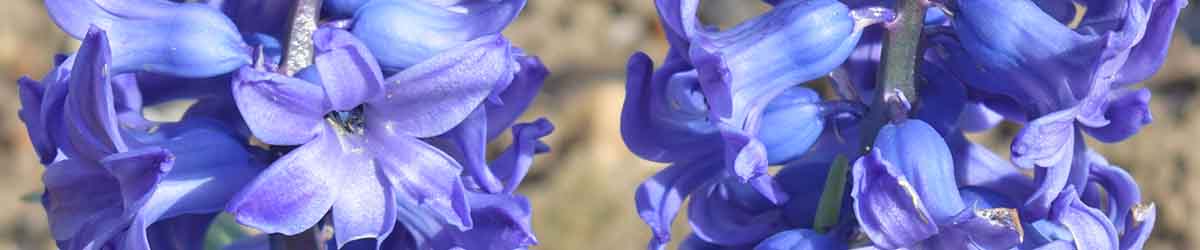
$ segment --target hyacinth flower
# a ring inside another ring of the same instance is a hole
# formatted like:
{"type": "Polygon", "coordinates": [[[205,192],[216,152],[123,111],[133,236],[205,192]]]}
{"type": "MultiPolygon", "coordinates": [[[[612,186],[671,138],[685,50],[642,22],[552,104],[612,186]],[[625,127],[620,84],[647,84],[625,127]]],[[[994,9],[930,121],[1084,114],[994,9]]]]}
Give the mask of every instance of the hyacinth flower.
{"type": "Polygon", "coordinates": [[[1039,178],[1039,188],[1024,208],[1036,215],[1045,215],[1053,201],[1067,185],[1084,186],[1088,170],[1083,143],[1084,134],[1108,143],[1124,140],[1152,120],[1148,108],[1149,90],[1126,88],[1149,77],[1161,65],[1175,20],[1186,1],[1114,1],[1050,2],[1025,1],[947,1],[946,5],[956,14],[951,22],[952,29],[943,30],[944,38],[933,38],[951,71],[975,90],[972,95],[984,105],[975,107],[991,113],[992,121],[999,117],[1026,124],[1012,144],[1012,160],[1017,166],[1034,169],[1039,178]]]}
{"type": "Polygon", "coordinates": [[[119,114],[119,108],[142,108],[130,98],[140,96],[137,88],[122,87],[108,69],[112,63],[109,44],[105,31],[93,27],[87,34],[78,52],[66,59],[41,83],[27,79],[20,80],[22,107],[20,114],[37,146],[53,150],[52,158],[43,177],[46,189],[42,199],[54,238],[61,249],[157,249],[198,248],[203,242],[193,237],[206,231],[211,220],[243,185],[255,176],[262,166],[252,149],[240,141],[238,135],[229,132],[217,121],[195,112],[180,122],[159,123],[151,130],[136,129],[129,124],[136,121],[119,114]]]}
{"type": "Polygon", "coordinates": [[[779,164],[795,158],[815,142],[826,118],[861,113],[861,107],[841,102],[821,102],[811,90],[793,86],[829,72],[845,59],[863,27],[887,19],[889,12],[875,8],[852,10],[835,1],[788,1],[779,3],[766,13],[723,32],[702,27],[695,16],[696,1],[658,1],[657,6],[672,47],[663,65],[652,72],[653,64],[645,54],[635,54],[629,61],[626,99],[622,113],[622,134],[628,148],[641,158],[674,164],[642,185],[638,192],[638,211],[655,232],[650,248],[661,248],[669,239],[669,223],[678,210],[683,198],[704,183],[729,177],[750,185],[771,203],[783,204],[788,197],[766,172],[767,164],[779,164]],[[767,121],[781,126],[762,126],[767,121]]]}
{"type": "Polygon", "coordinates": [[[398,0],[350,1],[333,1],[328,9],[336,13],[353,13],[354,26],[351,30],[377,56],[380,65],[386,70],[398,70],[406,68],[431,58],[440,53],[483,37],[497,35],[514,20],[525,4],[525,0],[477,1],[420,1],[398,0]]]}
{"type": "Polygon", "coordinates": [[[251,62],[249,46],[245,44],[234,23],[217,9],[198,3],[178,3],[167,1],[58,0],[46,0],[45,4],[52,19],[62,30],[76,38],[83,38],[90,26],[94,25],[108,32],[111,39],[113,59],[110,71],[116,74],[140,71],[187,77],[209,77],[230,72],[251,62]]]}
{"type": "Polygon", "coordinates": [[[854,199],[854,213],[862,229],[871,240],[874,246],[884,249],[919,247],[946,249],[1005,249],[1013,247],[1021,242],[1021,226],[1015,209],[1010,207],[969,207],[958,189],[954,175],[955,168],[950,149],[935,129],[922,120],[899,118],[881,128],[870,153],[860,158],[853,166],[853,188],[851,195],[854,199]]]}
{"type": "MultiPolygon", "coordinates": [[[[460,177],[463,168],[457,160],[422,139],[443,134],[469,118],[499,84],[506,84],[513,80],[520,64],[513,61],[516,56],[508,41],[498,36],[482,37],[409,67],[385,79],[371,51],[348,31],[323,27],[312,36],[317,54],[313,66],[300,71],[295,78],[265,71],[260,67],[244,67],[234,79],[234,92],[239,108],[256,137],[270,145],[299,145],[275,162],[234,199],[228,209],[242,223],[270,233],[296,234],[315,225],[326,213],[330,213],[338,248],[353,240],[366,238],[385,239],[392,233],[406,203],[428,211],[427,216],[450,228],[465,231],[475,225],[467,198],[471,192],[460,177]],[[343,162],[336,169],[324,162],[343,162]]],[[[518,142],[511,161],[527,164],[496,164],[492,170],[505,177],[524,176],[513,171],[527,168],[528,159],[537,151],[536,138],[549,133],[549,123],[541,122],[536,127],[543,128],[518,142]]]]}

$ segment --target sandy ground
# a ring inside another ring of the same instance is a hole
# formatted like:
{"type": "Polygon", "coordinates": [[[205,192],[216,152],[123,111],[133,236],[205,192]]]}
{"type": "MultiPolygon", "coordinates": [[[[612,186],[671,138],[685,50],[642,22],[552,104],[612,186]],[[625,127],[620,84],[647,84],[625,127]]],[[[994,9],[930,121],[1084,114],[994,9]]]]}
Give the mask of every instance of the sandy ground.
{"type": "MultiPolygon", "coordinates": [[[[624,62],[634,50],[643,50],[658,60],[665,54],[666,46],[655,20],[652,0],[578,0],[574,1],[531,1],[522,15],[505,34],[532,54],[539,55],[553,72],[535,106],[527,114],[527,121],[539,116],[549,117],[559,129],[547,139],[554,153],[539,158],[534,171],[522,188],[534,204],[534,226],[541,244],[534,249],[638,249],[644,247],[650,233],[636,216],[632,196],[636,185],[663,166],[638,159],[626,151],[618,133],[620,105],[623,99],[624,62]]],[[[1194,96],[1200,92],[1200,47],[1193,46],[1186,36],[1177,36],[1166,65],[1148,85],[1154,92],[1152,110],[1156,121],[1133,139],[1114,145],[1093,144],[1113,162],[1130,170],[1141,185],[1146,199],[1158,204],[1158,223],[1148,249],[1194,249],[1200,246],[1200,228],[1190,226],[1200,224],[1200,216],[1191,216],[1190,211],[1200,211],[1200,156],[1200,150],[1190,144],[1200,141],[1200,104],[1194,96]]],[[[22,201],[22,196],[40,190],[41,167],[37,164],[22,123],[17,118],[16,111],[19,107],[14,80],[26,75],[38,78],[47,71],[52,53],[72,50],[74,43],[50,23],[39,0],[13,0],[0,10],[5,22],[0,28],[0,78],[11,84],[0,84],[0,162],[5,163],[0,172],[0,249],[53,249],[46,226],[45,215],[37,204],[22,201]]],[[[972,135],[973,139],[990,145],[1003,154],[1014,128],[993,133],[972,135]]],[[[755,13],[763,6],[739,7],[711,8],[727,10],[735,14],[706,18],[715,23],[730,23],[755,13]]],[[[679,220],[675,229],[681,238],[687,230],[686,224],[679,220]]],[[[725,4],[733,1],[709,1],[725,4]]]]}

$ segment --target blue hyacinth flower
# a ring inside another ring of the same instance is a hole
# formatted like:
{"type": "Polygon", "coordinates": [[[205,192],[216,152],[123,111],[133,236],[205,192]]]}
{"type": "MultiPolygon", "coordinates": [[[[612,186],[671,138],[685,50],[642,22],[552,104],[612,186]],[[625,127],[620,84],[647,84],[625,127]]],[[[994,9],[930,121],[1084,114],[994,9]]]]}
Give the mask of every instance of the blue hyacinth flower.
{"type": "Polygon", "coordinates": [[[41,83],[26,79],[21,80],[22,116],[47,166],[43,178],[46,188],[42,201],[49,219],[52,235],[61,249],[176,249],[201,247],[202,242],[193,237],[206,231],[212,219],[239,189],[256,175],[262,166],[257,151],[246,145],[236,133],[232,133],[217,119],[208,118],[201,112],[190,112],[181,122],[153,123],[151,127],[144,127],[148,121],[140,117],[141,103],[136,100],[141,97],[132,75],[114,76],[109,69],[112,57],[106,32],[94,27],[87,34],[78,52],[65,60],[41,83]]]}

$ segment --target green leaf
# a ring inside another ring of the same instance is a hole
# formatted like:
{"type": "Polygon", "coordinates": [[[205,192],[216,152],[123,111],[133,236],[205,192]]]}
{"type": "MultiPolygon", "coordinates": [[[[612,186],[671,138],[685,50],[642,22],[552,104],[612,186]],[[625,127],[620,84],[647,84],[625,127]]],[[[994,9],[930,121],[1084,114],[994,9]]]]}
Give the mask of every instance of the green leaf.
{"type": "Polygon", "coordinates": [[[821,198],[820,198],[813,228],[819,233],[823,233],[836,224],[840,215],[841,207],[844,197],[844,192],[848,169],[848,161],[844,155],[838,155],[832,164],[825,183],[821,198]]]}

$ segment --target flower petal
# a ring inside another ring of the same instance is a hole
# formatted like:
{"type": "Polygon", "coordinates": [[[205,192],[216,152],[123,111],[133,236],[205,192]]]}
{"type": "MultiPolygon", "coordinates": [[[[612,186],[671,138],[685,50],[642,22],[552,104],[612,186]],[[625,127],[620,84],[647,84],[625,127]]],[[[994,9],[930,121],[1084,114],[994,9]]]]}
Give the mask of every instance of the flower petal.
{"type": "Polygon", "coordinates": [[[111,73],[116,74],[138,71],[146,71],[184,77],[208,77],[230,72],[250,62],[249,51],[237,29],[229,19],[217,10],[199,3],[171,3],[160,1],[138,1],[48,0],[46,6],[51,18],[67,33],[77,38],[82,38],[92,24],[112,34],[113,63],[111,73]]]}
{"type": "Polygon", "coordinates": [[[766,239],[754,247],[754,250],[810,250],[833,249],[847,249],[846,243],[832,237],[807,229],[795,229],[777,233],[766,239]]]}
{"type": "Polygon", "coordinates": [[[1119,246],[1117,233],[1111,221],[1099,210],[1089,207],[1080,200],[1073,186],[1068,186],[1054,202],[1049,219],[1060,223],[1071,233],[1076,249],[1114,249],[1119,246]]]}
{"type": "Polygon", "coordinates": [[[254,135],[264,142],[273,145],[297,145],[310,141],[321,132],[322,118],[330,109],[320,86],[297,79],[270,72],[263,72],[253,68],[246,67],[239,70],[233,81],[233,93],[238,107],[254,135]]]}
{"type": "Polygon", "coordinates": [[[863,230],[875,246],[886,249],[892,249],[911,246],[938,233],[938,228],[918,193],[900,170],[885,159],[879,150],[872,150],[869,154],[856,161],[852,170],[853,183],[851,194],[854,200],[853,205],[854,213],[863,230]]]}
{"type": "Polygon", "coordinates": [[[1093,137],[1103,142],[1110,143],[1118,142],[1128,138],[1135,134],[1144,126],[1152,122],[1153,120],[1149,105],[1151,94],[1148,89],[1143,88],[1135,91],[1118,91],[1113,93],[1106,97],[1108,99],[1105,105],[1104,118],[1111,122],[1104,126],[1098,127],[1083,126],[1082,129],[1093,137]]]}
{"type": "Polygon", "coordinates": [[[507,87],[501,93],[494,93],[502,103],[487,102],[483,103],[487,108],[487,137],[489,141],[495,138],[509,128],[512,124],[533,102],[549,73],[548,69],[542,63],[539,58],[532,56],[517,56],[515,60],[519,63],[520,69],[507,87]]]}
{"type": "Polygon", "coordinates": [[[149,249],[198,250],[204,250],[206,232],[217,215],[217,213],[208,214],[186,215],[156,222],[151,225],[146,229],[147,238],[150,242],[149,249]]]}
{"type": "Polygon", "coordinates": [[[1071,158],[1071,148],[1073,144],[1073,135],[1075,116],[1075,109],[1068,109],[1055,112],[1038,118],[1028,124],[1018,132],[1011,145],[1012,160],[1018,167],[1031,168],[1035,166],[1050,167],[1061,165],[1064,161],[1069,162],[1071,158]]]}
{"type": "Polygon", "coordinates": [[[484,37],[496,35],[513,20],[525,5],[525,0],[504,0],[500,1],[461,1],[445,6],[425,1],[372,1],[362,6],[354,13],[355,23],[352,31],[378,58],[385,69],[395,70],[404,69],[436,57],[442,53],[484,37]]]}
{"type": "Polygon", "coordinates": [[[339,249],[354,240],[372,238],[377,241],[381,241],[389,236],[396,222],[396,209],[394,192],[385,174],[378,168],[366,160],[355,162],[349,162],[338,171],[341,191],[332,206],[332,210],[335,241],[339,249]]]}
{"type": "Polygon", "coordinates": [[[492,162],[490,167],[497,177],[504,181],[504,187],[503,192],[507,193],[511,193],[515,192],[518,186],[526,176],[533,162],[533,156],[538,153],[542,153],[548,150],[539,140],[541,138],[550,134],[555,128],[553,124],[548,120],[544,118],[540,118],[532,123],[522,123],[513,126],[513,143],[492,162]]]}
{"type": "Polygon", "coordinates": [[[114,153],[126,151],[127,146],[118,131],[112,86],[109,77],[108,63],[111,57],[105,32],[94,28],[88,34],[75,58],[68,82],[68,88],[63,113],[46,115],[60,115],[66,132],[61,136],[51,135],[57,142],[62,150],[69,156],[95,161],[114,153]]]}
{"type": "Polygon", "coordinates": [[[756,137],[765,145],[769,164],[780,164],[799,157],[810,149],[822,133],[824,126],[823,107],[819,104],[820,98],[815,91],[802,87],[793,87],[773,99],[764,109],[760,124],[767,124],[757,131],[756,137]]]}
{"type": "Polygon", "coordinates": [[[329,28],[321,28],[314,32],[313,37],[317,55],[314,59],[314,66],[318,73],[319,81],[324,89],[332,109],[341,111],[353,109],[357,106],[381,95],[383,87],[383,77],[379,66],[370,51],[350,33],[344,30],[329,28]]]}
{"type": "Polygon", "coordinates": [[[466,197],[466,191],[459,176],[463,168],[452,158],[429,144],[415,138],[404,136],[387,136],[368,128],[368,148],[375,157],[375,162],[381,169],[397,193],[405,193],[397,197],[411,197],[422,207],[426,207],[438,214],[444,222],[462,229],[470,228],[472,224],[466,197]]]}
{"type": "Polygon", "coordinates": [[[20,100],[22,106],[18,112],[18,116],[25,124],[29,138],[42,164],[47,165],[54,161],[58,154],[57,147],[51,139],[48,128],[46,126],[41,114],[45,86],[38,82],[23,76],[18,81],[19,86],[18,89],[20,100]]]}
{"type": "Polygon", "coordinates": [[[373,127],[390,135],[405,135],[419,137],[429,137],[443,133],[449,130],[462,121],[490,94],[496,84],[506,83],[512,80],[515,68],[512,59],[512,50],[507,40],[499,36],[485,36],[437,55],[388,78],[385,87],[385,97],[368,103],[366,111],[368,127],[373,127]]]}
{"type": "Polygon", "coordinates": [[[334,167],[324,164],[328,162],[338,162],[329,159],[340,155],[342,149],[335,133],[326,130],[313,140],[297,148],[274,162],[230,201],[227,211],[233,214],[239,223],[250,226],[265,232],[292,235],[299,233],[316,224],[330,209],[340,193],[339,182],[335,176],[334,167]]]}
{"type": "Polygon", "coordinates": [[[104,241],[128,223],[128,214],[119,204],[123,204],[119,183],[101,166],[93,162],[79,159],[68,159],[56,162],[47,167],[42,179],[46,187],[43,199],[52,236],[59,241],[75,239],[75,242],[86,241],[104,241]]]}
{"type": "Polygon", "coordinates": [[[168,174],[173,168],[175,157],[171,152],[159,147],[148,147],[131,151],[114,154],[104,158],[99,163],[118,181],[125,209],[139,209],[156,189],[158,185],[168,174]]]}
{"type": "Polygon", "coordinates": [[[710,159],[702,159],[689,162],[675,163],[662,170],[641,184],[637,189],[635,198],[637,210],[642,220],[650,227],[653,234],[647,249],[664,249],[671,237],[671,225],[681,206],[686,196],[703,184],[720,176],[723,168],[719,161],[714,161],[710,159]]]}
{"type": "Polygon", "coordinates": [[[688,220],[694,235],[707,242],[720,245],[746,245],[755,243],[764,239],[779,231],[786,229],[785,220],[782,220],[781,211],[769,209],[774,206],[761,198],[751,186],[732,180],[727,180],[720,182],[713,182],[692,193],[688,206],[688,220]]]}
{"type": "Polygon", "coordinates": [[[621,113],[621,134],[626,147],[637,156],[647,160],[659,162],[676,162],[705,156],[721,149],[721,143],[716,130],[705,118],[704,111],[708,109],[705,101],[706,97],[699,93],[694,73],[683,72],[689,67],[673,49],[665,63],[657,72],[653,72],[653,63],[647,54],[638,52],[631,56],[627,68],[626,94],[621,113]]]}
{"type": "Polygon", "coordinates": [[[927,209],[932,220],[939,224],[946,223],[965,208],[958,191],[958,187],[955,181],[953,159],[948,147],[943,138],[928,124],[920,120],[911,119],[901,122],[888,124],[880,129],[873,145],[873,150],[880,152],[881,160],[901,171],[895,175],[904,177],[914,192],[915,198],[919,198],[927,209]]]}

